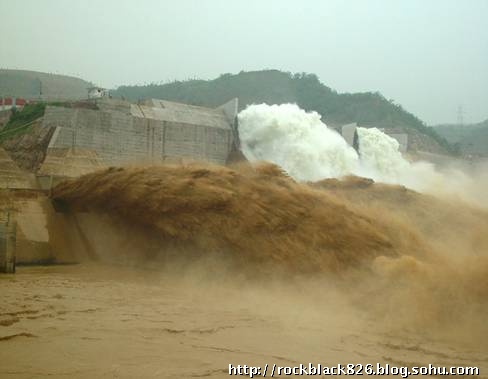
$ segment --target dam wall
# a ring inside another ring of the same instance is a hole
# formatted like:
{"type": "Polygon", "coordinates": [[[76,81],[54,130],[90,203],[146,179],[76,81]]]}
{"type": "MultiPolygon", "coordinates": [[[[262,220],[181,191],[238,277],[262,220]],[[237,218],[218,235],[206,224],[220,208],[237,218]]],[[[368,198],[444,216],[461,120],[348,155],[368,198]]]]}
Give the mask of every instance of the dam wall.
{"type": "MultiPolygon", "coordinates": [[[[99,164],[103,166],[145,163],[155,163],[174,160],[194,160],[205,161],[217,164],[225,164],[231,151],[234,138],[233,120],[228,107],[217,109],[210,109],[156,100],[146,105],[131,104],[121,100],[104,99],[97,102],[98,109],[73,108],[50,106],[46,108],[43,123],[43,127],[56,129],[48,146],[47,156],[43,166],[53,165],[51,161],[54,156],[59,158],[60,152],[69,151],[73,154],[78,150],[93,152],[99,160],[99,164]]],[[[45,167],[41,167],[40,174],[46,173],[45,167]]]]}
{"type": "Polygon", "coordinates": [[[71,262],[86,258],[83,252],[90,251],[88,241],[99,229],[91,227],[93,220],[86,221],[84,216],[70,217],[56,212],[49,199],[51,188],[67,178],[80,176],[108,166],[147,164],[155,164],[166,161],[201,161],[225,165],[236,144],[236,123],[237,101],[232,101],[217,109],[206,108],[158,100],[152,100],[139,104],[134,104],[121,100],[102,98],[92,102],[66,103],[56,106],[47,106],[43,117],[38,126],[43,133],[42,146],[36,145],[37,137],[22,142],[22,149],[13,153],[0,149],[0,223],[5,218],[16,222],[16,259],[19,264],[31,264],[47,262],[71,262]],[[20,168],[12,157],[28,158],[36,154],[42,149],[42,159],[38,164],[29,166],[29,170],[20,168]],[[83,246],[83,251],[69,253],[71,246],[83,246]]]}

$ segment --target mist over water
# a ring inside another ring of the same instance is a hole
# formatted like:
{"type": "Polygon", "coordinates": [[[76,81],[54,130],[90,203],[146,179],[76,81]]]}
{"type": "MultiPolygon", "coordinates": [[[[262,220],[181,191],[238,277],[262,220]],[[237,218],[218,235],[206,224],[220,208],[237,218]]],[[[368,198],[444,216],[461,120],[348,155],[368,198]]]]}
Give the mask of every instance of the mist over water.
{"type": "MultiPolygon", "coordinates": [[[[332,179],[311,183],[298,183],[283,175],[278,166],[258,163],[252,170],[247,164],[233,168],[196,164],[105,169],[61,184],[53,189],[52,197],[62,208],[71,210],[71,218],[60,217],[65,238],[57,248],[79,260],[95,258],[102,262],[114,262],[165,270],[194,278],[201,277],[203,282],[241,278],[245,284],[252,278],[272,283],[286,294],[285,299],[294,301],[284,283],[303,288],[313,297],[326,293],[336,299],[326,303],[340,308],[343,302],[351,304],[351,312],[341,309],[337,314],[370,316],[383,331],[412,330],[416,337],[428,332],[433,339],[452,338],[461,343],[482,344],[478,337],[486,335],[488,252],[488,214],[454,201],[446,201],[397,186],[371,182],[360,178],[332,179]],[[88,257],[83,244],[75,235],[80,228],[93,248],[88,257]]],[[[360,320],[351,316],[351,324],[360,320]]],[[[324,325],[324,319],[318,319],[318,325],[324,325]]],[[[284,307],[276,304],[282,315],[284,307]]]]}
{"type": "Polygon", "coordinates": [[[314,112],[307,113],[294,104],[271,105],[262,104],[249,106],[239,114],[239,129],[243,152],[250,161],[270,161],[280,166],[291,176],[299,181],[318,180],[329,177],[338,177],[358,171],[358,154],[337,132],[329,128],[322,122],[318,113],[314,112]]]}
{"type": "Polygon", "coordinates": [[[261,104],[249,106],[239,113],[239,129],[243,152],[250,161],[269,161],[282,167],[290,176],[299,181],[315,181],[327,178],[338,178],[348,175],[355,175],[370,178],[378,182],[393,184],[400,184],[418,191],[459,197],[478,205],[483,204],[480,194],[480,187],[474,179],[459,169],[447,169],[442,172],[436,169],[432,163],[420,161],[411,162],[404,158],[399,150],[399,142],[376,128],[357,127],[359,147],[359,154],[346,142],[340,134],[323,123],[319,114],[315,112],[306,112],[295,104],[273,105],[261,104]]]}
{"type": "MultiPolygon", "coordinates": [[[[378,182],[403,183],[413,188],[436,189],[435,183],[463,183],[462,176],[442,174],[426,163],[409,162],[399,153],[397,141],[376,129],[358,129],[360,155],[336,132],[326,127],[317,113],[307,113],[293,104],[277,106],[257,105],[248,108],[239,115],[243,151],[251,161],[266,160],[274,163],[262,162],[225,167],[201,163],[185,163],[150,166],[109,168],[57,185],[51,195],[54,202],[70,214],[52,220],[53,228],[61,228],[58,250],[65,252],[67,260],[113,262],[141,269],[151,268],[173,286],[181,286],[205,305],[199,308],[193,303],[171,318],[169,335],[184,346],[191,346],[186,338],[216,338],[202,342],[202,346],[218,346],[226,339],[225,352],[234,349],[239,353],[264,346],[276,356],[294,356],[287,346],[304,353],[303,359],[311,360],[313,350],[322,352],[323,340],[332,341],[338,363],[357,350],[361,356],[355,359],[388,360],[401,354],[401,365],[436,362],[449,365],[460,360],[471,365],[486,366],[486,354],[473,355],[472,351],[486,351],[488,299],[488,213],[461,203],[378,182]],[[269,320],[275,320],[279,327],[273,337],[264,338],[260,328],[269,329],[269,320]],[[229,315],[229,299],[238,302],[233,309],[245,323],[235,322],[229,315]],[[376,184],[362,178],[325,179],[352,174],[375,178],[376,184]],[[210,304],[216,304],[215,316],[201,313],[210,304]],[[277,341],[284,329],[289,333],[289,344],[277,341]],[[212,293],[214,287],[229,290],[226,295],[212,293]],[[206,324],[196,327],[192,317],[206,324]],[[248,337],[252,343],[234,344],[248,337]],[[296,344],[299,340],[307,341],[305,348],[296,344]],[[304,326],[310,329],[310,334],[304,335],[304,326]],[[319,341],[317,348],[308,341],[319,341]]],[[[134,314],[141,326],[136,332],[144,335],[166,311],[164,306],[153,315],[153,306],[170,295],[180,304],[183,292],[171,287],[164,295],[149,291],[151,299],[134,314]]],[[[138,305],[146,286],[132,292],[133,303],[138,305]]],[[[200,356],[202,349],[191,349],[191,356],[200,356]]],[[[467,187],[458,187],[464,195],[467,187]]],[[[159,322],[154,333],[160,333],[159,322]]]]}
{"type": "Polygon", "coordinates": [[[244,153],[251,161],[262,160],[270,161],[281,166],[290,175],[298,181],[312,181],[327,178],[335,178],[351,174],[363,176],[391,183],[400,183],[405,181],[404,173],[411,169],[411,164],[403,158],[399,150],[398,142],[376,128],[357,128],[360,154],[355,151],[343,138],[338,132],[328,127],[321,120],[321,116],[315,112],[306,112],[294,104],[271,105],[262,104],[250,106],[239,114],[239,127],[244,153]]]}
{"type": "Polygon", "coordinates": [[[49,220],[52,247],[61,262],[81,262],[81,265],[30,272],[8,283],[6,309],[0,317],[0,327],[11,329],[2,341],[4,359],[32,373],[68,372],[59,358],[67,345],[82,367],[73,377],[90,377],[93,366],[113,377],[113,364],[101,352],[117,346],[116,360],[127,364],[121,368],[128,377],[150,377],[177,362],[167,377],[181,377],[181,361],[193,371],[186,376],[229,377],[222,369],[232,362],[259,364],[278,359],[293,362],[320,362],[325,355],[329,361],[383,362],[398,365],[470,365],[486,372],[488,293],[488,214],[465,204],[357,177],[310,181],[355,173],[382,181],[431,186],[434,181],[463,180],[440,173],[425,163],[410,163],[399,154],[397,141],[374,129],[358,129],[360,155],[334,131],[327,128],[316,113],[306,113],[295,105],[250,107],[240,115],[243,148],[249,159],[275,161],[298,181],[284,175],[282,169],[271,163],[244,164],[227,167],[200,162],[133,167],[112,167],[61,183],[52,189],[51,200],[62,213],[53,212],[49,220]],[[200,362],[213,362],[208,371],[199,374],[200,362]],[[46,349],[46,341],[57,340],[58,349],[46,349]],[[25,352],[38,359],[34,367],[25,352]],[[49,329],[44,318],[34,323],[33,318],[49,317],[49,329]],[[151,365],[141,360],[151,357],[151,365]]]}

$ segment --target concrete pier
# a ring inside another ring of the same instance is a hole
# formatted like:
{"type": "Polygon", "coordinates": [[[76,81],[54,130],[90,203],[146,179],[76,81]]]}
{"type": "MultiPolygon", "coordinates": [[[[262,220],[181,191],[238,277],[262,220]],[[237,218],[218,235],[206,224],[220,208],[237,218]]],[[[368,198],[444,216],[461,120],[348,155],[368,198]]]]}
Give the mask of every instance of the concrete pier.
{"type": "Polygon", "coordinates": [[[10,214],[7,214],[3,221],[0,224],[0,273],[15,273],[16,259],[16,222],[10,218],[10,214]]]}

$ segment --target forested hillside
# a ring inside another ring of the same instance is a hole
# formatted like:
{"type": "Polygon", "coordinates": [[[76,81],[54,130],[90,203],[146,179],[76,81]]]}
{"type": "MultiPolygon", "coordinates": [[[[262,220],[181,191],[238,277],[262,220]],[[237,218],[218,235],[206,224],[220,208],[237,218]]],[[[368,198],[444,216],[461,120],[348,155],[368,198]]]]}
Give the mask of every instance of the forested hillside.
{"type": "Polygon", "coordinates": [[[458,125],[454,124],[444,125],[438,125],[434,127],[437,133],[441,135],[453,145],[458,147],[459,150],[464,154],[470,154],[475,155],[488,156],[488,119],[483,122],[475,124],[465,125],[458,125]]]}
{"type": "Polygon", "coordinates": [[[32,71],[0,69],[0,96],[19,97],[30,99],[54,99],[73,100],[82,99],[87,97],[87,88],[93,85],[89,82],[78,78],[62,75],[52,74],[32,71]]]}

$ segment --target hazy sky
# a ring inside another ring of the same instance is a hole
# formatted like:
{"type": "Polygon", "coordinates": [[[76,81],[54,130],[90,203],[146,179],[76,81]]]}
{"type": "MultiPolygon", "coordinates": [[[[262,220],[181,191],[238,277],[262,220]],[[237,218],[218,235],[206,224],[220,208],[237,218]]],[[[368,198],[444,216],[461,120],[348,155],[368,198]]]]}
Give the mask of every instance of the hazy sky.
{"type": "Polygon", "coordinates": [[[488,118],[488,0],[336,0],[131,0],[0,0],[0,32],[3,37],[0,49],[0,67],[24,69],[74,75],[107,87],[120,85],[193,78],[211,79],[222,73],[274,68],[287,71],[316,73],[325,84],[341,92],[379,91],[389,99],[393,99],[428,123],[456,122],[458,106],[463,105],[465,122],[476,122],[488,118]]]}

